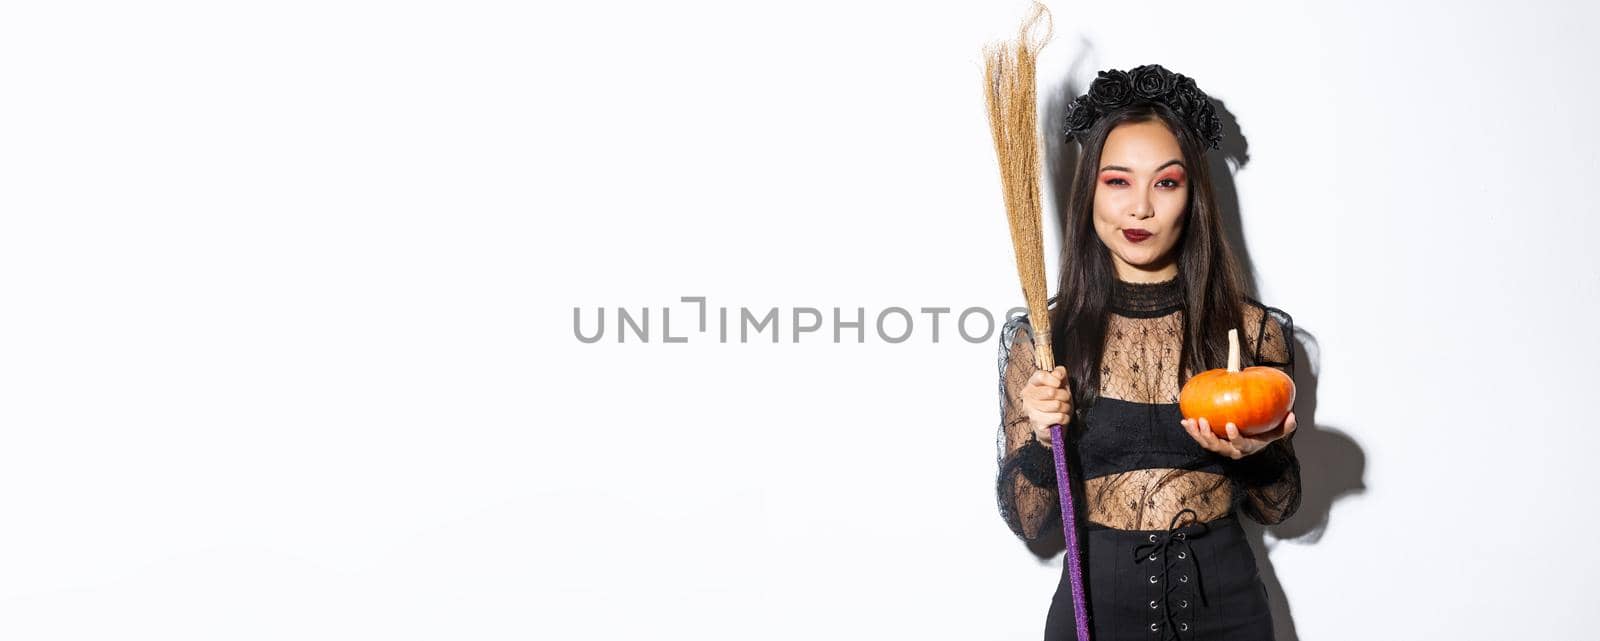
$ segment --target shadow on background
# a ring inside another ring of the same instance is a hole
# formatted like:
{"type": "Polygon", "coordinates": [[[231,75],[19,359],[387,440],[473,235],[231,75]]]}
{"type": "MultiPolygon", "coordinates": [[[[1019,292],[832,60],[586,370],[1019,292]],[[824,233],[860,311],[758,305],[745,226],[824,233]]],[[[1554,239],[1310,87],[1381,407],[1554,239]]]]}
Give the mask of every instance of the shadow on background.
{"type": "MultiPolygon", "coordinates": [[[[1301,467],[1302,495],[1300,508],[1287,521],[1264,527],[1240,515],[1271,603],[1276,641],[1299,641],[1287,594],[1267,553],[1265,533],[1270,531],[1275,539],[1296,544],[1316,544],[1329,526],[1332,505],[1343,497],[1364,492],[1365,455],[1358,443],[1340,430],[1317,423],[1317,383],[1320,355],[1315,336],[1304,328],[1303,318],[1295,317],[1296,432],[1293,442],[1301,467]]],[[[1234,174],[1249,162],[1248,143],[1235,117],[1220,100],[1214,99],[1224,130],[1221,147],[1207,154],[1210,173],[1228,241],[1244,270],[1246,291],[1259,300],[1257,278],[1251,254],[1242,234],[1240,204],[1234,174]]],[[[1040,117],[1045,136],[1044,169],[1050,175],[1057,234],[1066,222],[1065,203],[1069,202],[1072,172],[1079,159],[1076,146],[1067,142],[1062,134],[1066,104],[1086,90],[1069,79],[1091,75],[1082,70],[1092,56],[1092,46],[1083,39],[1078,58],[1069,66],[1068,80],[1045,98],[1040,117]]],[[[1048,532],[1027,546],[1042,559],[1052,558],[1064,551],[1065,543],[1059,519],[1048,532]]],[[[1082,480],[1073,478],[1073,496],[1084,496],[1082,480]]],[[[1073,461],[1076,469],[1082,469],[1081,461],[1073,461]]]]}

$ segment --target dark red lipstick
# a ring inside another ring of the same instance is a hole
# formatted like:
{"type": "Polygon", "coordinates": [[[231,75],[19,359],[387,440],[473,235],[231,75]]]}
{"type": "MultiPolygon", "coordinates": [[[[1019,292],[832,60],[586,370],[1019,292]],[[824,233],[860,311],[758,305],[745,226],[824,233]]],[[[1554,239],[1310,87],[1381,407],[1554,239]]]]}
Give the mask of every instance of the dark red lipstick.
{"type": "Polygon", "coordinates": [[[1132,229],[1124,229],[1123,232],[1124,236],[1131,242],[1137,243],[1145,240],[1152,236],[1152,233],[1144,230],[1132,229]]]}

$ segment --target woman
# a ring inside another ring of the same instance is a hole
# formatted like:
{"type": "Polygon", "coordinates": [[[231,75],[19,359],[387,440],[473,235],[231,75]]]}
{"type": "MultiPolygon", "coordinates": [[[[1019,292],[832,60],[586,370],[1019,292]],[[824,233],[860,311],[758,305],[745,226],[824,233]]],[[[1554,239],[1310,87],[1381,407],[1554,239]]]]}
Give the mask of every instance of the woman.
{"type": "MultiPolygon", "coordinates": [[[[1060,423],[1081,507],[1083,569],[1094,641],[1181,639],[1269,640],[1273,629],[1265,591],[1237,513],[1264,524],[1280,523],[1298,508],[1300,492],[1299,467],[1291,442],[1296,425],[1292,411],[1274,430],[1246,437],[1229,423],[1224,437],[1214,435],[1209,422],[1183,420],[1177,403],[1181,385],[1198,372],[1226,366],[1229,329],[1238,328],[1242,365],[1271,365],[1293,373],[1292,319],[1243,293],[1239,267],[1225,239],[1204,153],[1220,141],[1220,126],[1210,101],[1190,79],[1152,64],[1125,71],[1102,71],[1090,90],[1068,106],[1067,131],[1082,147],[1065,224],[1059,285],[1050,310],[1057,369],[1036,371],[1027,315],[1009,318],[1002,336],[1002,446],[997,490],[1002,514],[1014,532],[1028,541],[1061,526],[1049,426],[1060,423]]],[[[1073,639],[1073,607],[1065,570],[1046,620],[1046,640],[1073,639]]]]}

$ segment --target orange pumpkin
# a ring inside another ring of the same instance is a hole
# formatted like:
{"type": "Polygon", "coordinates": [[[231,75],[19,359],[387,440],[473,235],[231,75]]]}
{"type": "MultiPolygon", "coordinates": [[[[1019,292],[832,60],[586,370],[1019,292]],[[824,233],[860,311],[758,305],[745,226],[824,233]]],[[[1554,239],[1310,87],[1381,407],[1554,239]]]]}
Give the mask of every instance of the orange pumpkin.
{"type": "Polygon", "coordinates": [[[1264,366],[1251,366],[1241,371],[1238,334],[1237,329],[1229,329],[1228,369],[1211,369],[1190,378],[1180,391],[1180,411],[1186,419],[1206,418],[1212,431],[1220,437],[1227,438],[1226,423],[1233,422],[1241,434],[1254,434],[1272,430],[1282,422],[1292,407],[1295,397],[1295,384],[1290,376],[1275,368],[1264,366]]]}

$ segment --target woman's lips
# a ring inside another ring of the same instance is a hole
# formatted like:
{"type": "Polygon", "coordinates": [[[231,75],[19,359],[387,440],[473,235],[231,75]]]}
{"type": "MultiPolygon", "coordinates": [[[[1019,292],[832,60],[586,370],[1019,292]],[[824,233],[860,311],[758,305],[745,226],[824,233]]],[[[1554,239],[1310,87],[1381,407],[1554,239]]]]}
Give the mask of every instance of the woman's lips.
{"type": "Polygon", "coordinates": [[[1153,234],[1149,232],[1141,230],[1136,230],[1124,229],[1123,231],[1125,238],[1134,243],[1140,242],[1152,236],[1153,234]]]}

